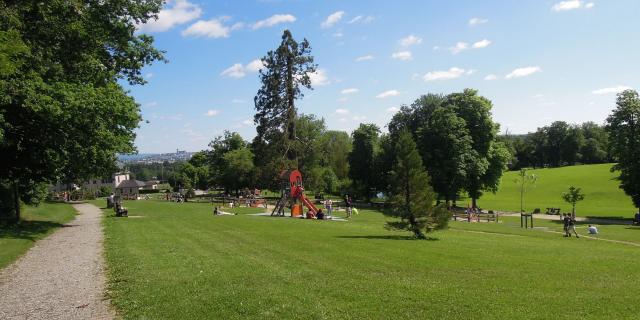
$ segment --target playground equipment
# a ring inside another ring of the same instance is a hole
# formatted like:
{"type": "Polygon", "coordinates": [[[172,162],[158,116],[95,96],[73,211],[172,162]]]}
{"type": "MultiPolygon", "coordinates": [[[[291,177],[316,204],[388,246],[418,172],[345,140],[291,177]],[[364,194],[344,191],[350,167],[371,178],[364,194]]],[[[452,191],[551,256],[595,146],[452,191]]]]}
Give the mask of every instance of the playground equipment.
{"type": "Polygon", "coordinates": [[[291,210],[291,217],[299,217],[303,216],[303,209],[305,206],[308,210],[308,215],[315,217],[319,210],[304,194],[304,188],[302,182],[302,175],[299,170],[290,170],[284,171],[280,174],[281,182],[281,196],[271,214],[273,216],[279,215],[280,216],[284,216],[284,208],[288,206],[291,210]]]}

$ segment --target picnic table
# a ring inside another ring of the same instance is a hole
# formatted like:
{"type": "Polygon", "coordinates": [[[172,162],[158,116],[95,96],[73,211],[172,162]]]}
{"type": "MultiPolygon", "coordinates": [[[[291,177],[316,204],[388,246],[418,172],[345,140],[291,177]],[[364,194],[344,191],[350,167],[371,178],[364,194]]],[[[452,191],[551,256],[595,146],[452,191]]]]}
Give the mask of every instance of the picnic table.
{"type": "Polygon", "coordinates": [[[557,215],[561,214],[561,209],[559,208],[546,208],[546,214],[553,215],[557,215]]]}

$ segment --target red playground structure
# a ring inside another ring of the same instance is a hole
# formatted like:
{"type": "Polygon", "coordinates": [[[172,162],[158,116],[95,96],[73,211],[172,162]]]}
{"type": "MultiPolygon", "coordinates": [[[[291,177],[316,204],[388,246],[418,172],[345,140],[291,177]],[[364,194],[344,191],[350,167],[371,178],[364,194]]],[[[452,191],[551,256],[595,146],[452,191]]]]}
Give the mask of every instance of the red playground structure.
{"type": "Polygon", "coordinates": [[[302,182],[302,175],[298,169],[283,171],[280,176],[281,180],[281,196],[271,214],[273,216],[284,216],[284,210],[285,206],[291,208],[291,217],[302,217],[304,206],[308,209],[306,217],[311,218],[315,218],[319,210],[304,194],[304,188],[302,182]]]}

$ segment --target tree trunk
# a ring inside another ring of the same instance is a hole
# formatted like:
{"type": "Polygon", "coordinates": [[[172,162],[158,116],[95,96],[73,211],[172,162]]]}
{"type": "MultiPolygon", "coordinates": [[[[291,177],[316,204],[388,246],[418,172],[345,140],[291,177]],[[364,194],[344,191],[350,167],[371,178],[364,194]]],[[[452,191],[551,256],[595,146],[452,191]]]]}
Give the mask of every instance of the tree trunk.
{"type": "Polygon", "coordinates": [[[14,193],[14,202],[15,212],[16,222],[19,222],[21,213],[20,210],[20,202],[19,195],[18,184],[16,180],[13,185],[14,193]]]}
{"type": "Polygon", "coordinates": [[[476,197],[472,197],[472,208],[475,209],[477,208],[477,201],[476,197]]]}
{"type": "Polygon", "coordinates": [[[287,108],[288,106],[287,115],[287,122],[288,144],[287,158],[295,162],[295,166],[297,167],[297,156],[296,152],[292,146],[296,139],[295,126],[295,118],[296,114],[294,102],[295,101],[293,83],[294,82],[293,75],[293,60],[290,54],[287,60],[287,108]]]}

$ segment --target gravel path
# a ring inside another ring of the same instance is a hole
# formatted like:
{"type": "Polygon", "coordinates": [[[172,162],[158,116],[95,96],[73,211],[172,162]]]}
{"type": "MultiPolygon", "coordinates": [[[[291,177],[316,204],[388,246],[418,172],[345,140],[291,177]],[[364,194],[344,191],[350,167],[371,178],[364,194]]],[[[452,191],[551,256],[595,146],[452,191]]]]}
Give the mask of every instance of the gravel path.
{"type": "Polygon", "coordinates": [[[101,210],[92,204],[74,204],[74,208],[80,213],[75,219],[46,238],[37,242],[25,255],[6,268],[0,271],[0,319],[113,319],[115,315],[108,301],[104,298],[105,284],[103,250],[102,244],[103,236],[101,222],[101,210]]]}

